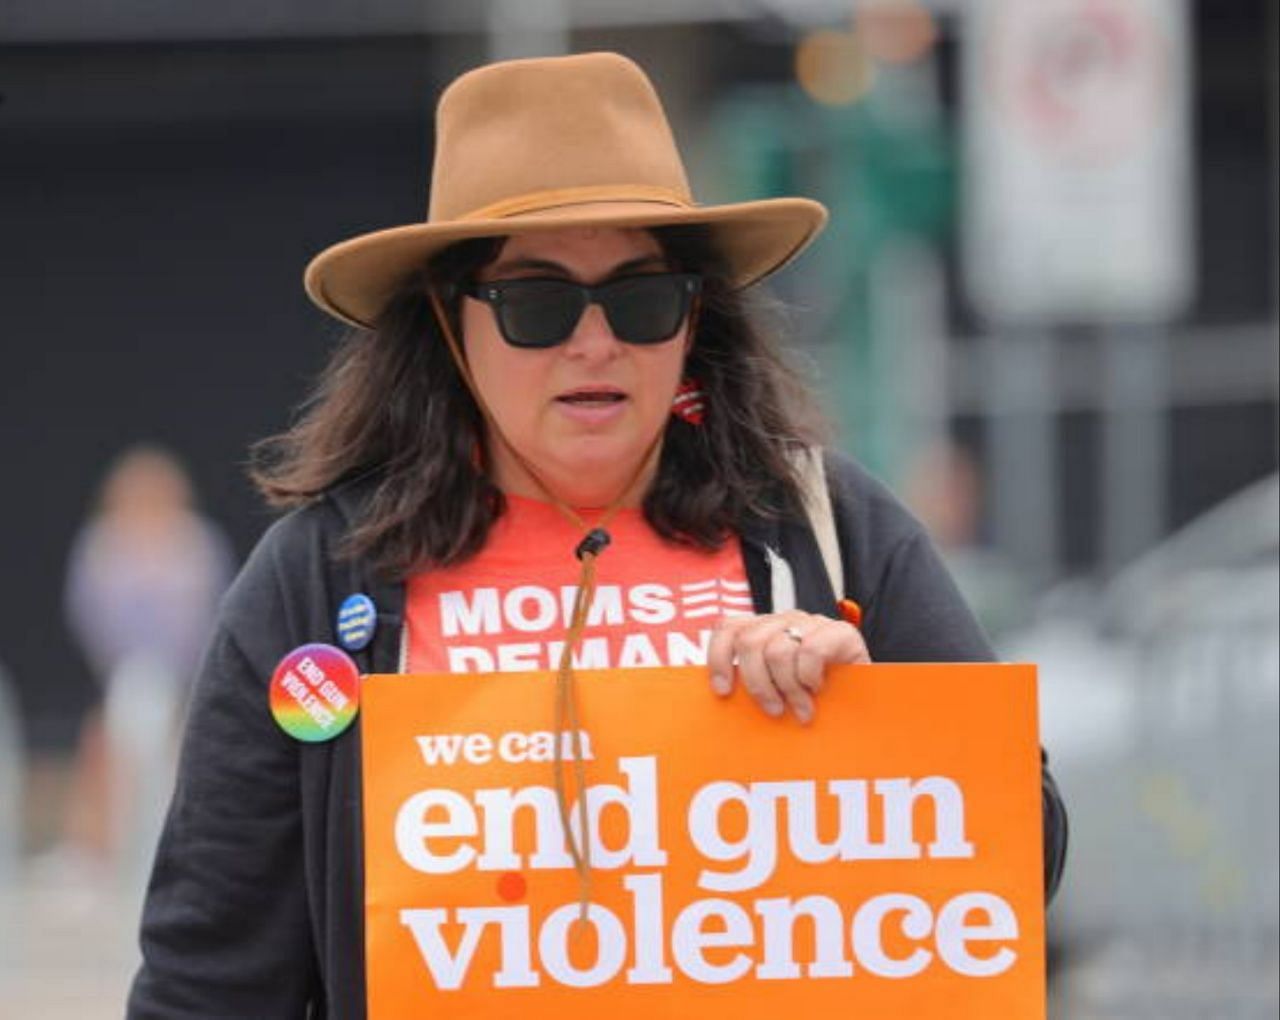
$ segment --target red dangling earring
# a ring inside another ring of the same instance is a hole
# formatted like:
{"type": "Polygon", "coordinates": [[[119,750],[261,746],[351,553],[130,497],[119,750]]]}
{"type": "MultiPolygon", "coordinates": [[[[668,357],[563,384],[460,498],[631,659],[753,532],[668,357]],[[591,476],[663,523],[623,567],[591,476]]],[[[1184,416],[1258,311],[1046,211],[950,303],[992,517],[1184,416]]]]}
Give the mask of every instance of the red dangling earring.
{"type": "Polygon", "coordinates": [[[701,426],[704,422],[704,415],[706,407],[706,396],[697,380],[689,377],[681,381],[672,403],[671,414],[692,426],[701,426]]]}

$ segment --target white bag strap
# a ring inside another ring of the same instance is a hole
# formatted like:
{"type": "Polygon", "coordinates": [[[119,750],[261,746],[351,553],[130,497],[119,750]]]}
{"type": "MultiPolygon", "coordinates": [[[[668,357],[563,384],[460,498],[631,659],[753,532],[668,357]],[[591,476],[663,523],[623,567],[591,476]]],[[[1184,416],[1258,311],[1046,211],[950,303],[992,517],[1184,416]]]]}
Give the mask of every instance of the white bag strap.
{"type": "Polygon", "coordinates": [[[765,553],[769,568],[770,584],[770,610],[775,613],[796,609],[797,600],[794,576],[790,566],[775,550],[766,546],[765,553]]]}
{"type": "Polygon", "coordinates": [[[827,483],[822,451],[817,447],[807,447],[797,455],[796,461],[806,512],[823,560],[836,601],[845,597],[844,572],[829,489],[827,483]]]}

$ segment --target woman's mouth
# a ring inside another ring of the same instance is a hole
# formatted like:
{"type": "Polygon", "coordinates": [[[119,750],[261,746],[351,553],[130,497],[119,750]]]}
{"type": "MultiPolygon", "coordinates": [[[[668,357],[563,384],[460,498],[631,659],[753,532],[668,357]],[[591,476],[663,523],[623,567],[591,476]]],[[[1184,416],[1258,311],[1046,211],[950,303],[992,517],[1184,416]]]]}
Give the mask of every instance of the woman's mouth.
{"type": "Polygon", "coordinates": [[[562,402],[577,405],[602,405],[618,403],[626,399],[626,395],[622,391],[611,389],[588,389],[584,388],[560,395],[556,399],[562,402]]]}
{"type": "Polygon", "coordinates": [[[555,402],[565,415],[573,420],[586,424],[602,424],[608,422],[621,413],[629,398],[625,392],[611,387],[583,387],[560,394],[555,398],[555,402]]]}

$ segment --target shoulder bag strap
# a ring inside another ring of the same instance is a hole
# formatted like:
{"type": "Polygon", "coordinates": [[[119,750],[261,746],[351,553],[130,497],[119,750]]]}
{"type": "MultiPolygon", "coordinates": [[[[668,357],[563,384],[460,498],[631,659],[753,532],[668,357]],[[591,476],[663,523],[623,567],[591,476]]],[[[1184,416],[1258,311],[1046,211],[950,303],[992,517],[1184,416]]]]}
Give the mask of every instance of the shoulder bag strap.
{"type": "Polygon", "coordinates": [[[841,557],[830,493],[827,483],[822,451],[819,447],[806,447],[798,453],[796,461],[806,512],[823,560],[836,600],[843,599],[845,591],[844,567],[841,557]]]}

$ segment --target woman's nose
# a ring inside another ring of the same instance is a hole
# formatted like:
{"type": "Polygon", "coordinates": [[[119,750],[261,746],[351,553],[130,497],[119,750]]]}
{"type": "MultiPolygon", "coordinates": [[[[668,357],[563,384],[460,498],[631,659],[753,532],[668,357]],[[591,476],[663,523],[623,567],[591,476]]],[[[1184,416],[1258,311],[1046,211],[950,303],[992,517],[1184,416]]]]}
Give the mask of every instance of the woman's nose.
{"type": "Polygon", "coordinates": [[[616,356],[621,347],[621,343],[613,333],[602,306],[596,303],[590,303],[586,308],[565,345],[565,353],[574,357],[606,359],[616,356]]]}

